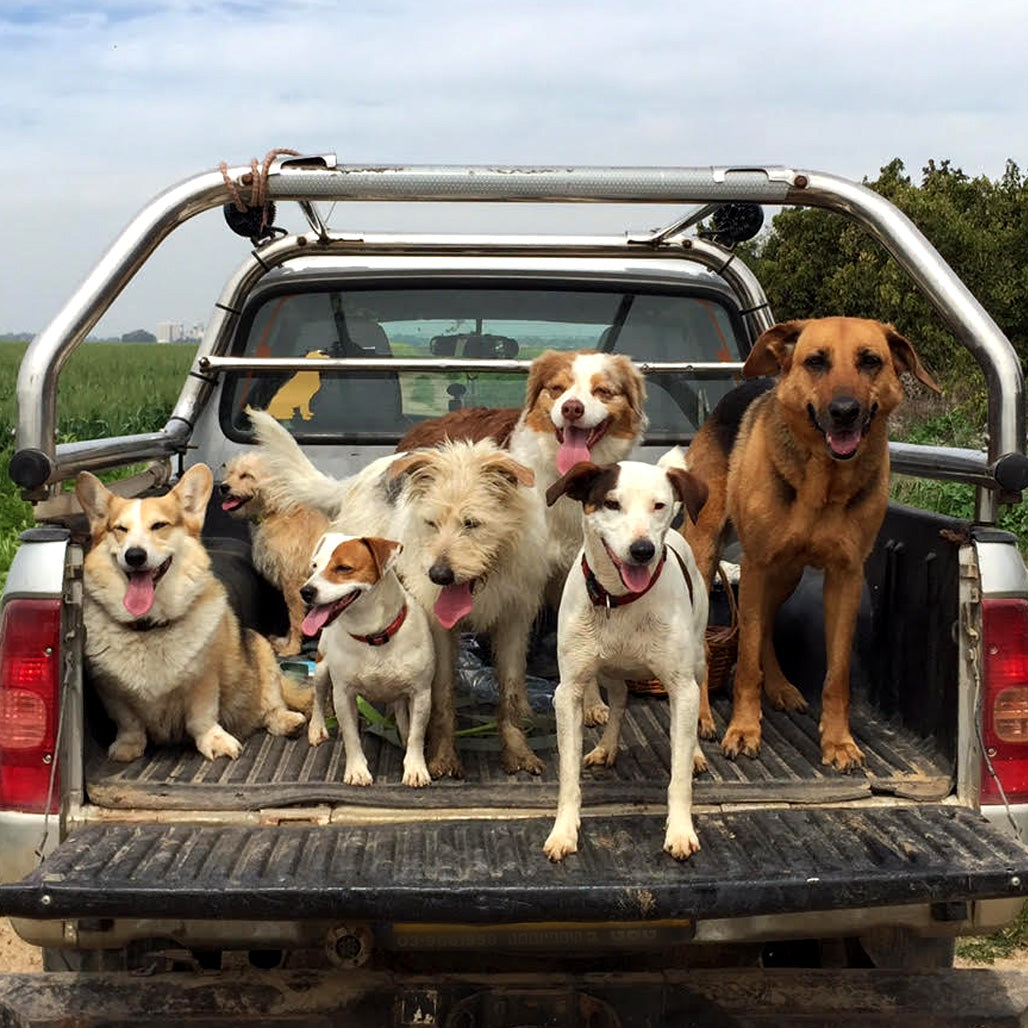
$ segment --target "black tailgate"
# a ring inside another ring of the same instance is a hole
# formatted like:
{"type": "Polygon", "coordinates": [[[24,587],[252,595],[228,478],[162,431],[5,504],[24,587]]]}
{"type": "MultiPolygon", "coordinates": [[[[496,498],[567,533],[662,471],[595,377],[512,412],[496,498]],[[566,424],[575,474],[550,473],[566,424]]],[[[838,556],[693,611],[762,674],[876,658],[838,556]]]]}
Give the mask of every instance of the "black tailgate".
{"type": "Polygon", "coordinates": [[[264,919],[341,918],[380,921],[630,920],[681,917],[712,918],[1022,895],[1028,882],[1028,849],[1004,837],[977,814],[954,806],[923,805],[882,809],[785,809],[703,814],[696,819],[702,851],[681,865],[662,853],[663,818],[651,815],[584,818],[580,852],[559,865],[550,864],[540,851],[552,819],[468,820],[365,826],[216,827],[181,825],[95,825],[76,831],[23,882],[0,886],[0,914],[33,917],[125,916],[264,919]]]}

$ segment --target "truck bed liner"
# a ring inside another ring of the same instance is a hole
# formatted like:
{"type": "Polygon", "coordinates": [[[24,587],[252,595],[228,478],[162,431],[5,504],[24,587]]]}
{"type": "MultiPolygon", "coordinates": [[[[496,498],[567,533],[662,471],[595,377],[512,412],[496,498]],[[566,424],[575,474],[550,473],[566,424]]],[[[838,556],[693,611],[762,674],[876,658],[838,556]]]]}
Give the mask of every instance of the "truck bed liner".
{"type": "MultiPolygon", "coordinates": [[[[537,742],[546,766],[542,776],[506,775],[500,767],[498,750],[462,749],[466,775],[464,781],[442,780],[416,791],[401,785],[402,753],[397,747],[366,731],[362,738],[375,783],[364,789],[342,784],[343,746],[337,736],[314,749],[304,735],[292,740],[259,733],[247,741],[238,760],[205,761],[194,749],[159,749],[128,765],[117,764],[98,754],[87,766],[87,795],[94,804],[117,808],[234,810],[321,803],[419,808],[517,807],[553,809],[557,796],[557,756],[551,721],[537,742]]],[[[816,714],[764,711],[764,743],[759,759],[726,760],[713,740],[702,744],[711,770],[695,779],[694,801],[699,804],[760,801],[826,803],[883,794],[928,800],[940,800],[952,790],[950,768],[929,743],[857,701],[852,712],[853,733],[867,756],[867,771],[843,774],[821,765],[816,714]]],[[[631,696],[618,761],[613,769],[587,769],[583,775],[583,802],[586,806],[619,803],[664,803],[669,776],[668,705],[663,697],[631,696]]],[[[713,704],[720,738],[730,713],[729,698],[722,693],[713,704]]],[[[598,735],[597,729],[586,729],[586,753],[598,735]]]]}
{"type": "Polygon", "coordinates": [[[419,922],[453,919],[463,922],[614,920],[619,921],[746,916],[907,903],[946,902],[1019,895],[1028,872],[1028,851],[964,807],[924,804],[899,807],[759,809],[698,815],[696,822],[702,850],[679,864],[662,852],[663,818],[659,814],[585,817],[579,852],[557,866],[546,859],[541,850],[551,824],[549,817],[412,822],[399,824],[251,827],[176,825],[91,825],[75,831],[22,882],[0,886],[0,915],[35,917],[167,917],[273,919],[322,918],[419,922]]]}

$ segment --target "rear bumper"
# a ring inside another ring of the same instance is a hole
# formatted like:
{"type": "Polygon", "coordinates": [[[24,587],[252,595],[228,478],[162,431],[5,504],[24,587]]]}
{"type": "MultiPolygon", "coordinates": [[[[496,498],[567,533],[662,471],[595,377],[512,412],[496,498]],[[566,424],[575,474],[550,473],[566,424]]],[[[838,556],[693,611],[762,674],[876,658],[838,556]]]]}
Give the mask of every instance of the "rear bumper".
{"type": "Polygon", "coordinates": [[[1022,1023],[1028,1007],[1028,974],[979,970],[928,972],[733,969],[652,973],[398,976],[384,972],[241,972],[234,974],[133,976],[64,974],[0,977],[0,1020],[12,1026],[73,1023],[82,1028],[111,1024],[152,1027],[157,1010],[162,1024],[346,1024],[352,1028],[399,1028],[428,1024],[581,1024],[626,1028],[660,1025],[812,1024],[853,1025],[1002,1025],[1022,1023]]]}

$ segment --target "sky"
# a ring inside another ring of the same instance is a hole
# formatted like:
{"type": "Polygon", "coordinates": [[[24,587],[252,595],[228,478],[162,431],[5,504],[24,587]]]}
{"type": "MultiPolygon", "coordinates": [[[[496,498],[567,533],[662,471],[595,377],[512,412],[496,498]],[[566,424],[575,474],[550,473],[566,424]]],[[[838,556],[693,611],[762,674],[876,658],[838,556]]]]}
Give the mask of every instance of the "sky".
{"type": "MultiPolygon", "coordinates": [[[[381,0],[178,0],[86,2],[82,0],[0,1],[0,145],[6,176],[0,195],[0,227],[6,247],[0,284],[0,332],[39,331],[51,320],[124,225],[159,191],[225,161],[242,165],[280,145],[311,153],[334,152],[341,163],[657,165],[780,164],[862,178],[898,156],[915,176],[929,158],[948,158],[969,173],[999,177],[1007,157],[1028,165],[1028,9],[1016,0],[830,0],[802,5],[775,0],[517,0],[381,0]]],[[[93,334],[115,335],[162,321],[206,322],[226,278],[247,255],[248,242],[228,232],[218,211],[198,216],[173,234],[103,317],[93,334]]],[[[653,227],[672,219],[672,212],[647,208],[474,208],[348,205],[333,211],[333,227],[368,230],[426,229],[616,231],[653,227]]],[[[281,220],[290,228],[305,224],[288,212],[281,220]]]]}

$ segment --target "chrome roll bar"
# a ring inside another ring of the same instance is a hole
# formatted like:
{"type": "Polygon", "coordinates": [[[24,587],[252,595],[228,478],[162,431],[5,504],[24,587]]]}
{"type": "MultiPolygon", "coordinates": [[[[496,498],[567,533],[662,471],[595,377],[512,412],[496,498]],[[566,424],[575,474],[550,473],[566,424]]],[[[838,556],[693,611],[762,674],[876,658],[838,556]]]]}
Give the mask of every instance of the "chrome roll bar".
{"type": "MultiPolygon", "coordinates": [[[[884,198],[861,185],[828,174],[777,167],[588,168],[463,166],[337,166],[333,155],[277,160],[268,176],[267,197],[278,200],[323,201],[721,204],[738,200],[771,205],[814,206],[836,211],[858,222],[892,254],[983,368],[989,394],[988,451],[980,463],[986,471],[1007,454],[1025,454],[1025,383],[1016,354],[1003,333],[912,222],[884,198]]],[[[41,486],[76,472],[75,455],[56,446],[56,382],[67,359],[162,240],[187,219],[232,199],[219,171],[194,176],[159,195],[133,219],[58,314],[29,347],[18,374],[17,450],[32,454],[37,467],[47,466],[41,486]]],[[[180,428],[210,385],[191,380],[159,445],[181,438],[180,428]]],[[[638,246],[649,256],[682,255],[685,240],[660,234],[623,241],[621,253],[638,246]]],[[[213,356],[235,312],[227,311],[209,329],[199,356],[213,356]]],[[[261,248],[254,267],[244,267],[234,281],[240,283],[275,263],[273,252],[281,240],[261,248]]],[[[995,490],[979,497],[979,514],[985,521],[996,518],[995,490]]],[[[295,246],[323,243],[325,234],[316,232],[309,237],[292,237],[295,246]]],[[[154,455],[155,442],[127,455],[133,460],[154,455]]],[[[236,166],[228,174],[245,185],[250,169],[236,166]]],[[[363,240],[350,236],[355,252],[369,253],[363,240]]],[[[723,270],[726,278],[742,262],[732,262],[723,270]]],[[[550,238],[550,246],[560,247],[562,240],[550,238]]]]}

